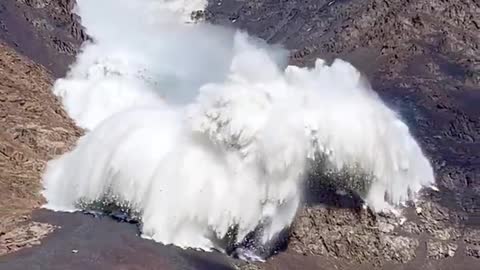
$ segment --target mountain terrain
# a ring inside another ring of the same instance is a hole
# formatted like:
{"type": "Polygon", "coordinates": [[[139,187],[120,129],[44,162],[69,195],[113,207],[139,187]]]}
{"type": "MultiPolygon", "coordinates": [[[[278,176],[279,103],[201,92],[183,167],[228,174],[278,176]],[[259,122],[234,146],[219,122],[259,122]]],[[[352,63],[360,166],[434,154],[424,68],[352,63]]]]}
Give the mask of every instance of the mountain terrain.
{"type": "MultiPolygon", "coordinates": [[[[313,172],[305,189],[305,206],[301,209],[281,252],[264,263],[231,262],[236,268],[247,269],[474,269],[480,261],[480,3],[476,0],[328,0],[211,0],[206,10],[193,13],[195,19],[242,29],[271,43],[282,43],[291,53],[291,64],[310,67],[318,56],[330,61],[338,57],[349,61],[365,75],[384,101],[404,118],[434,166],[438,191],[426,190],[420,200],[404,209],[406,220],[391,215],[375,214],[361,207],[359,200],[350,194],[340,195],[327,186],[321,185],[317,175],[313,172]]],[[[42,239],[57,228],[46,220],[39,221],[31,218],[31,212],[42,204],[40,176],[47,161],[71,148],[82,132],[66,114],[51,90],[54,79],[64,76],[83,42],[88,38],[79,18],[73,14],[74,0],[4,0],[0,5],[0,193],[0,255],[10,253],[6,258],[13,258],[16,251],[25,247],[41,245],[42,239]]]]}

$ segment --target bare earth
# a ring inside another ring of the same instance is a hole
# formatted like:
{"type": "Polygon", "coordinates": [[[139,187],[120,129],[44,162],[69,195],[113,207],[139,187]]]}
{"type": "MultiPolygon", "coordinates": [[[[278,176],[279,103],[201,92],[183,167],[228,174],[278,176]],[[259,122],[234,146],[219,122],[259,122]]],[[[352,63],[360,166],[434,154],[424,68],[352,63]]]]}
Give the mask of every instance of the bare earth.
{"type": "MultiPolygon", "coordinates": [[[[360,208],[359,202],[351,196],[339,196],[320,184],[314,172],[306,190],[306,205],[300,212],[292,229],[286,250],[262,264],[251,264],[235,261],[232,267],[246,269],[477,269],[480,262],[480,3],[476,0],[253,0],[211,0],[207,11],[195,14],[196,18],[244,29],[273,43],[282,43],[292,52],[291,62],[300,65],[311,65],[316,57],[347,59],[364,72],[383,99],[403,116],[435,166],[439,191],[426,191],[421,201],[406,210],[406,221],[390,216],[376,215],[360,208]]],[[[6,257],[5,269],[20,269],[29,263],[46,266],[54,257],[41,254],[53,254],[54,244],[69,247],[69,237],[74,237],[88,249],[95,250],[95,241],[81,238],[77,230],[87,225],[90,237],[103,234],[107,229],[125,235],[124,225],[101,221],[92,225],[92,218],[75,216],[77,226],[70,225],[64,218],[48,215],[30,220],[29,213],[43,202],[39,195],[41,171],[47,160],[71,147],[81,133],[67,117],[50,91],[53,76],[62,76],[86,36],[76,18],[69,13],[75,1],[65,0],[3,0],[0,4],[0,40],[7,44],[0,47],[0,255],[27,246],[37,244],[44,235],[62,224],[69,225],[51,235],[44,244],[6,257]]],[[[122,250],[114,236],[102,237],[102,244],[118,256],[131,257],[140,256],[134,250],[122,250]]],[[[173,263],[178,254],[158,244],[159,256],[173,263]]],[[[159,268],[159,262],[147,263],[126,259],[121,265],[144,265],[140,269],[159,268]]],[[[120,264],[109,263],[111,254],[98,259],[104,264],[93,269],[116,269],[120,264]]],[[[91,252],[76,258],[83,268],[97,253],[91,252]]],[[[199,265],[174,263],[164,267],[198,269],[199,265]]],[[[143,247],[144,243],[123,236],[133,245],[143,247]]]]}
{"type": "Polygon", "coordinates": [[[55,77],[63,76],[77,51],[81,42],[86,36],[77,21],[70,11],[75,2],[70,0],[47,1],[41,0],[1,0],[0,5],[0,180],[0,255],[27,246],[39,243],[39,239],[54,229],[51,225],[32,222],[29,217],[32,210],[38,207],[44,202],[39,193],[41,187],[40,176],[47,160],[65,151],[74,144],[81,132],[68,117],[50,90],[55,77]]]}
{"type": "Polygon", "coordinates": [[[39,193],[40,189],[40,177],[47,160],[65,151],[74,143],[80,132],[62,109],[58,101],[51,92],[52,77],[44,68],[18,55],[14,50],[0,44],[0,180],[0,255],[37,242],[41,236],[52,230],[51,226],[40,223],[33,223],[28,220],[28,216],[33,209],[39,207],[43,201],[39,193]]]}

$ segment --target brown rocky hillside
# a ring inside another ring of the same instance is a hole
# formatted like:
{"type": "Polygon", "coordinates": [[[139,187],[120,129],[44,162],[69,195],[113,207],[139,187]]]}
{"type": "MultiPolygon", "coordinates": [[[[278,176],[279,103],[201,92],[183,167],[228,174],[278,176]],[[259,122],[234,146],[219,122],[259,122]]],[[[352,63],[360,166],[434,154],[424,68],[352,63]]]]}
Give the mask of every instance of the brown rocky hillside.
{"type": "Polygon", "coordinates": [[[32,209],[40,206],[43,201],[39,193],[41,187],[40,182],[40,177],[47,160],[65,151],[74,143],[76,138],[80,135],[80,131],[67,116],[51,91],[52,77],[50,73],[41,66],[32,62],[5,45],[0,43],[0,188],[0,255],[5,252],[14,250],[35,240],[48,226],[28,222],[28,216],[32,209]]]}

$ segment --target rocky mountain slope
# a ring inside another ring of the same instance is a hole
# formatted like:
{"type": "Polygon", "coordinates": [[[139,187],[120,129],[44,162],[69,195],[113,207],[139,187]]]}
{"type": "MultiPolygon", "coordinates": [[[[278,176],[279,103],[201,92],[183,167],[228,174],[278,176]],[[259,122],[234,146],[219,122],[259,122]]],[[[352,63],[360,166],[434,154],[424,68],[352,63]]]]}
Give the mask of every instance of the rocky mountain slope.
{"type": "Polygon", "coordinates": [[[472,264],[479,259],[480,214],[480,2],[473,0],[451,1],[430,1],[426,0],[308,1],[248,0],[244,1],[212,1],[207,12],[199,14],[212,22],[242,28],[272,42],[285,44],[292,52],[292,62],[301,65],[311,65],[316,57],[331,59],[337,57],[349,60],[369,77],[371,83],[384,100],[404,117],[434,164],[439,192],[426,192],[424,200],[408,211],[408,221],[399,226],[402,221],[391,217],[375,216],[359,208],[355,199],[335,195],[312,181],[307,191],[310,204],[301,212],[293,229],[289,250],[299,253],[376,265],[394,262],[411,263],[409,267],[433,265],[434,270],[442,264],[470,260],[472,264]],[[465,258],[457,260],[448,257],[465,258]]]}
{"type": "Polygon", "coordinates": [[[73,61],[82,41],[87,39],[87,36],[82,28],[76,15],[72,14],[71,11],[75,4],[75,0],[3,0],[0,4],[0,39],[13,49],[47,68],[55,77],[60,77],[64,76],[69,64],[73,61]]]}
{"type": "Polygon", "coordinates": [[[16,249],[29,244],[50,229],[48,225],[30,223],[26,217],[33,209],[40,206],[42,199],[39,193],[40,189],[40,177],[47,160],[67,150],[75,141],[80,134],[80,131],[67,116],[60,104],[51,91],[52,77],[45,68],[23,57],[7,46],[0,44],[0,175],[0,254],[16,249]]]}
{"type": "Polygon", "coordinates": [[[27,246],[38,243],[38,240],[53,229],[50,224],[31,222],[29,216],[32,210],[40,206],[43,201],[40,195],[40,177],[47,160],[63,152],[74,143],[80,131],[67,116],[50,90],[55,77],[63,76],[78,50],[82,40],[86,38],[75,16],[70,13],[75,1],[67,0],[55,1],[35,0],[4,0],[0,4],[0,169],[0,255],[27,246]]]}
{"type": "MultiPolygon", "coordinates": [[[[195,18],[203,18],[215,23],[238,27],[273,43],[281,43],[291,50],[291,62],[300,65],[311,65],[316,57],[330,58],[339,57],[349,60],[369,77],[372,85],[385,101],[405,118],[435,166],[439,191],[426,191],[422,200],[406,210],[406,221],[393,216],[375,215],[360,207],[359,201],[349,195],[338,195],[319,184],[314,173],[306,190],[306,204],[294,224],[287,250],[264,264],[238,264],[244,269],[354,269],[378,267],[388,269],[474,269],[480,260],[480,3],[476,0],[248,0],[211,0],[207,11],[194,14],[195,18]]],[[[0,254],[34,242],[52,227],[28,222],[23,216],[42,201],[38,193],[40,172],[46,160],[70,147],[81,132],[69,120],[49,90],[53,76],[62,76],[82,42],[87,38],[76,17],[70,14],[74,0],[4,0],[0,5],[0,38],[6,45],[0,46],[0,165],[3,170],[0,174],[0,254]],[[29,57],[34,63],[19,54],[29,57]]]]}

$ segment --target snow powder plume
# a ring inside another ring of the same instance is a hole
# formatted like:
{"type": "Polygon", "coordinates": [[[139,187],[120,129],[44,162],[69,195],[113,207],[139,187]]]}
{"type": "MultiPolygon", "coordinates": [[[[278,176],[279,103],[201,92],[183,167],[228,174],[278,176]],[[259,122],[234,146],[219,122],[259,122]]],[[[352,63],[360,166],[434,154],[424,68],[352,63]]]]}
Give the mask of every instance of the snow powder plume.
{"type": "Polygon", "coordinates": [[[287,52],[281,48],[269,45],[244,33],[206,24],[184,24],[193,8],[203,8],[205,1],[155,0],[79,0],[77,10],[93,42],[86,43],[67,77],[56,82],[53,92],[61,97],[68,113],[79,125],[89,130],[74,150],[49,163],[44,176],[44,194],[48,201],[47,207],[55,210],[72,211],[100,202],[112,202],[136,213],[141,222],[143,236],[163,243],[205,249],[225,249],[223,242],[228,237],[239,243],[250,233],[261,227],[261,242],[266,243],[291,224],[301,198],[301,187],[311,162],[324,164],[325,170],[359,172],[369,177],[363,179],[367,192],[356,190],[373,210],[382,210],[411,199],[424,186],[431,186],[434,181],[432,168],[406,126],[361,79],[359,72],[347,62],[336,60],[330,65],[319,59],[312,69],[287,66],[287,52]]]}

